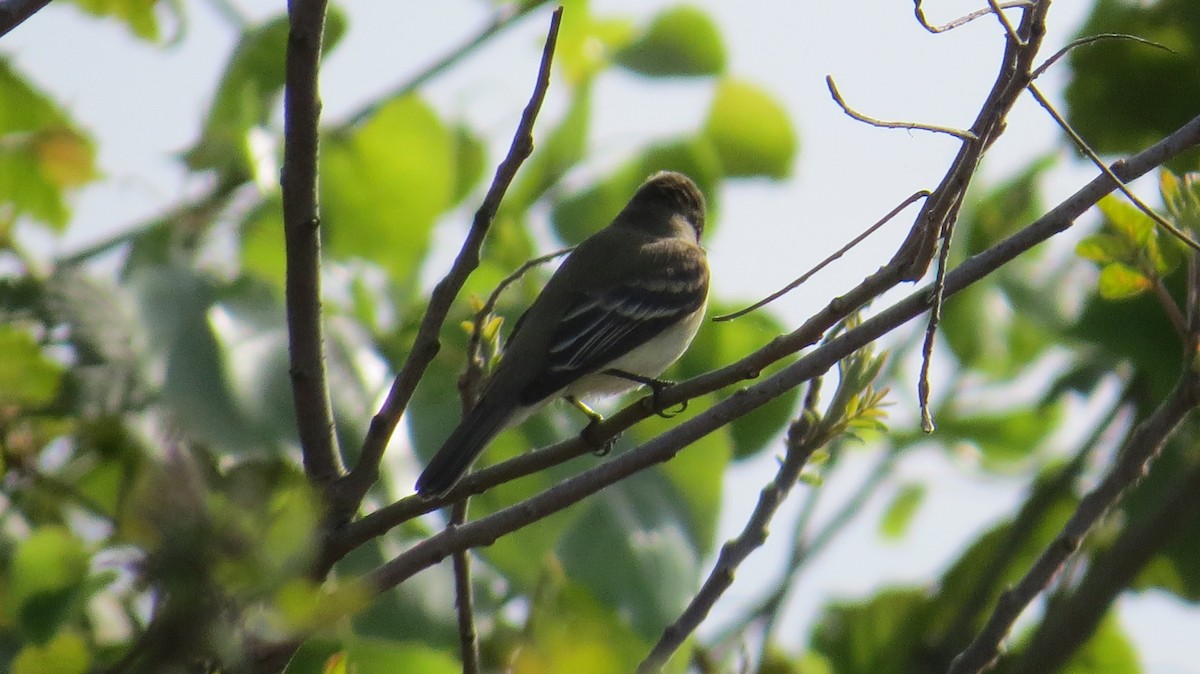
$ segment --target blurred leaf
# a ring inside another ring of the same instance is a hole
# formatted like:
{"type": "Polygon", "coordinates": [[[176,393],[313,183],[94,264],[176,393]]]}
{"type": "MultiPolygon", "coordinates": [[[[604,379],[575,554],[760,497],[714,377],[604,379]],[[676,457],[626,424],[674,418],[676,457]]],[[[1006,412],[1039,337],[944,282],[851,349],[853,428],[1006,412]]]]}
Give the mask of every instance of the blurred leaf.
{"type": "Polygon", "coordinates": [[[255,206],[248,210],[241,225],[241,245],[239,249],[242,269],[272,284],[282,296],[286,279],[286,265],[281,193],[274,191],[255,206]]]}
{"type": "Polygon", "coordinates": [[[1157,223],[1137,207],[1125,201],[1114,194],[1108,194],[1097,202],[1097,207],[1105,217],[1105,224],[1119,236],[1132,248],[1136,250],[1146,246],[1156,233],[1157,223]]]}
{"type": "Polygon", "coordinates": [[[545,674],[561,672],[577,672],[581,674],[624,674],[635,670],[650,645],[632,633],[616,612],[604,606],[578,585],[559,574],[543,581],[534,597],[522,642],[515,650],[511,664],[512,674],[545,674]]]}
{"type": "Polygon", "coordinates": [[[937,414],[939,439],[946,447],[965,441],[979,448],[985,461],[994,468],[1001,468],[1007,464],[1024,461],[1034,456],[1045,437],[1060,426],[1064,410],[1062,403],[1053,403],[1038,407],[1022,407],[1004,412],[967,414],[962,415],[946,414],[937,414]]]}
{"type": "Polygon", "coordinates": [[[1133,297],[1151,288],[1154,283],[1139,272],[1121,263],[1111,263],[1103,267],[1099,276],[1098,289],[1101,297],[1111,300],[1118,300],[1133,297]]]}
{"type": "Polygon", "coordinates": [[[8,571],[6,594],[9,614],[17,615],[25,632],[37,643],[46,643],[58,630],[61,623],[76,606],[79,600],[79,593],[88,571],[89,555],[81,541],[64,528],[55,526],[45,526],[37,529],[18,546],[8,571]]]}
{"type": "Polygon", "coordinates": [[[391,100],[377,111],[374,116],[357,129],[325,138],[321,155],[321,200],[323,208],[323,232],[329,243],[327,251],[333,259],[362,258],[381,265],[392,274],[393,282],[415,287],[418,267],[424,257],[433,225],[439,215],[451,205],[455,183],[455,142],[434,111],[417,97],[411,95],[391,100]]]}
{"type": "Polygon", "coordinates": [[[977,196],[974,190],[969,192],[964,212],[956,229],[956,238],[961,236],[966,244],[957,250],[952,250],[952,255],[967,257],[983,251],[1042,215],[1045,210],[1041,192],[1041,184],[1045,173],[1057,163],[1057,155],[1047,155],[1033,161],[1029,166],[1012,177],[997,184],[985,187],[986,192],[977,196]]]}
{"type": "Polygon", "coordinates": [[[733,79],[725,79],[718,84],[703,131],[716,148],[724,174],[733,177],[764,177],[782,180],[791,174],[798,146],[798,141],[789,115],[775,98],[760,87],[733,79]]]}
{"type": "Polygon", "coordinates": [[[315,637],[306,640],[302,643],[290,659],[282,674],[332,674],[336,672],[345,674],[344,668],[345,653],[343,644],[340,640],[326,637],[315,637]]]}
{"type": "Polygon", "coordinates": [[[485,167],[485,148],[483,140],[462,124],[455,126],[452,132],[455,155],[455,184],[452,192],[451,203],[457,204],[470,194],[483,176],[485,167]]]}
{"type": "Polygon", "coordinates": [[[1101,622],[1091,637],[1061,670],[1062,674],[1140,674],[1143,670],[1140,660],[1131,640],[1120,627],[1117,617],[1109,612],[1101,622]]]}
{"type": "Polygon", "coordinates": [[[921,649],[927,628],[928,601],[921,590],[886,589],[864,601],[855,603],[841,602],[825,606],[810,638],[813,650],[832,664],[834,671],[879,674],[906,674],[918,670],[916,657],[921,649]]]}
{"type": "Polygon", "coordinates": [[[925,489],[922,484],[911,483],[900,487],[885,510],[879,526],[880,532],[884,538],[895,540],[903,537],[909,527],[925,496],[925,489]]]}
{"type": "Polygon", "coordinates": [[[53,401],[58,393],[63,372],[63,367],[43,355],[39,346],[30,334],[11,325],[0,325],[0,372],[0,406],[12,405],[23,408],[43,407],[53,401]]]}
{"type": "MultiPolygon", "coordinates": [[[[257,127],[266,127],[274,116],[285,78],[285,59],[289,29],[287,15],[282,15],[248,28],[241,36],[227,64],[214,96],[199,139],[184,155],[187,166],[195,172],[213,168],[228,182],[240,182],[256,175],[256,159],[250,144],[250,132],[257,127]]],[[[332,5],[327,13],[322,47],[325,55],[336,46],[346,29],[345,15],[332,5]]],[[[97,0],[103,2],[136,2],[140,0],[97,0]]]]}
{"type": "Polygon", "coordinates": [[[656,16],[642,34],[615,54],[614,61],[625,68],[648,76],[694,76],[719,74],[725,69],[726,58],[718,27],[707,13],[696,7],[681,5],[665,9],[656,16]]]}
{"type": "Polygon", "coordinates": [[[92,663],[91,655],[83,638],[73,632],[63,632],[56,635],[44,645],[27,644],[18,652],[12,663],[11,674],[83,674],[88,671],[92,663]]]}
{"type": "Polygon", "coordinates": [[[602,18],[592,14],[589,0],[568,0],[561,3],[564,9],[555,56],[555,65],[564,73],[566,82],[571,88],[585,83],[607,66],[614,51],[628,43],[632,38],[634,29],[630,21],[624,19],[602,18]]]}
{"type": "Polygon", "coordinates": [[[1116,235],[1110,234],[1099,233],[1086,236],[1076,246],[1076,254],[1086,259],[1099,263],[1107,263],[1128,258],[1130,253],[1130,247],[1124,239],[1116,235]]]}
{"type": "MultiPolygon", "coordinates": [[[[97,177],[94,143],[86,134],[74,127],[66,115],[46,96],[35,89],[11,67],[7,59],[0,57],[0,97],[5,103],[0,110],[0,207],[7,209],[6,220],[26,215],[61,231],[67,223],[69,210],[64,198],[64,190],[77,187],[97,177]]],[[[0,229],[0,248],[7,246],[7,233],[0,229]]]]}
{"type": "Polygon", "coordinates": [[[1171,171],[1163,169],[1160,175],[1160,191],[1165,205],[1178,226],[1185,232],[1191,232],[1193,236],[1200,232],[1200,172],[1189,172],[1183,175],[1182,179],[1176,176],[1171,171]]]}
{"type": "Polygon", "coordinates": [[[154,12],[156,0],[72,0],[76,5],[86,12],[96,17],[112,17],[126,24],[134,35],[144,40],[155,41],[159,39],[159,29],[157,20],[154,12]]]}
{"type": "Polygon", "coordinates": [[[445,653],[422,644],[376,639],[359,638],[347,644],[345,670],[357,674],[395,674],[399,672],[417,672],[432,674],[458,674],[462,671],[459,663],[445,653]]]}
{"type": "MultiPolygon", "coordinates": [[[[1200,49],[1200,6],[1192,0],[1161,0],[1151,3],[1128,2],[1124,0],[1100,0],[1092,4],[1092,11],[1076,37],[1113,33],[1128,34],[1163,45],[1172,52],[1128,40],[1105,40],[1069,52],[1071,77],[1065,92],[1068,120],[1093,148],[1102,154],[1136,153],[1171,132],[1196,114],[1191,101],[1200,100],[1200,49]]],[[[1196,153],[1176,159],[1175,166],[1194,165],[1196,153]]]]}
{"type": "Polygon", "coordinates": [[[645,473],[618,483],[597,494],[586,511],[562,537],[558,547],[565,573],[572,581],[586,587],[617,615],[622,615],[636,632],[647,640],[655,638],[664,625],[675,619],[696,587],[700,556],[689,536],[685,513],[673,501],[673,490],[659,473],[645,473]]]}

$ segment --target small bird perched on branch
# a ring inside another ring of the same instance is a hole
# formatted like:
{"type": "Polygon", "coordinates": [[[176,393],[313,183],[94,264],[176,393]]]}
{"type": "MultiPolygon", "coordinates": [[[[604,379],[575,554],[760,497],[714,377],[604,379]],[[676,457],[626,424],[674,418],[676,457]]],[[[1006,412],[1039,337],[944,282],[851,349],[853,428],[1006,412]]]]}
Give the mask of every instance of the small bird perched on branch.
{"type": "Polygon", "coordinates": [[[709,287],[709,273],[705,254],[699,243],[705,221],[705,198],[691,179],[679,173],[663,171],[651,176],[610,224],[581,243],[553,274],[539,296],[517,322],[492,377],[486,383],[478,401],[457,426],[418,479],[415,489],[423,497],[436,497],[449,491],[493,438],[504,429],[516,425],[553,400],[564,397],[578,404],[579,399],[619,394],[642,384],[662,384],[655,379],[687,349],[703,320],[709,287]]]}

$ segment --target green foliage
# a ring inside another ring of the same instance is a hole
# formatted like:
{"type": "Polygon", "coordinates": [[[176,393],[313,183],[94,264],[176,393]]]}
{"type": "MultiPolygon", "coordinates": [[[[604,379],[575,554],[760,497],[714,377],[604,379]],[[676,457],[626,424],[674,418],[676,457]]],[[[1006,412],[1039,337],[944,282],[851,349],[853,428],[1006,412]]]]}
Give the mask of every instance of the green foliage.
{"type": "MultiPolygon", "coordinates": [[[[1148,3],[1137,3],[1124,0],[1097,0],[1089,17],[1079,31],[1081,37],[1113,33],[1130,35],[1159,44],[1159,48],[1139,42],[1109,39],[1071,51],[1069,58],[1071,77],[1065,92],[1069,122],[1100,153],[1126,153],[1140,150],[1172,131],[1196,114],[1191,102],[1200,99],[1200,80],[1194,75],[1200,68],[1200,6],[1190,0],[1160,0],[1148,3]]],[[[1189,159],[1178,159],[1175,166],[1186,166],[1196,158],[1194,151],[1189,159]]]]}
{"type": "Polygon", "coordinates": [[[676,6],[662,11],[635,40],[616,53],[615,60],[621,66],[648,76],[692,76],[720,74],[725,69],[726,57],[717,26],[705,12],[690,6],[676,6]]]}
{"type": "Polygon", "coordinates": [[[723,170],[727,175],[739,177],[762,176],[779,179],[790,176],[798,147],[798,142],[789,115],[772,96],[757,86],[733,79],[725,79],[717,87],[705,126],[704,133],[716,149],[723,170]]]}

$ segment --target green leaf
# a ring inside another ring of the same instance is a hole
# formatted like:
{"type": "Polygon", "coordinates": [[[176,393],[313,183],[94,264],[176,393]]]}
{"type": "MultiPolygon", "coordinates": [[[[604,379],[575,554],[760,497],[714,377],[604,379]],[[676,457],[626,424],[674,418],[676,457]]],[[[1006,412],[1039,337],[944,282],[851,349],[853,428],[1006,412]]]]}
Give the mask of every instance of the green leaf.
{"type": "MultiPolygon", "coordinates": [[[[1161,0],[1151,3],[1104,0],[1091,4],[1092,12],[1075,37],[1093,36],[1110,33],[1131,35],[1163,45],[1167,50],[1129,40],[1105,40],[1069,52],[1071,78],[1064,93],[1069,124],[1100,154],[1125,154],[1140,151],[1173,131],[1195,115],[1194,101],[1200,100],[1200,78],[1195,77],[1200,68],[1200,20],[1194,0],[1161,0]]],[[[1195,167],[1195,151],[1175,161],[1175,166],[1195,167]]]]}
{"type": "Polygon", "coordinates": [[[43,643],[57,631],[62,622],[75,607],[79,597],[78,593],[87,575],[89,556],[82,541],[72,535],[65,527],[45,526],[35,530],[28,538],[19,544],[8,572],[7,602],[9,611],[19,616],[23,628],[36,642],[43,643]]]}
{"type": "Polygon", "coordinates": [[[1128,243],[1134,250],[1144,248],[1154,236],[1158,225],[1139,208],[1123,200],[1115,194],[1109,194],[1097,202],[1097,206],[1106,219],[1105,224],[1128,243]]]}
{"type": "Polygon", "coordinates": [[[938,421],[938,437],[947,447],[959,442],[973,443],[982,452],[985,462],[997,468],[1016,462],[1026,460],[1035,453],[1046,436],[1058,427],[1062,421],[1064,409],[1060,402],[1037,407],[1021,408],[1005,412],[958,415],[950,414],[937,414],[938,421]]]}
{"type": "Polygon", "coordinates": [[[684,5],[668,8],[657,15],[643,34],[615,54],[614,61],[625,68],[644,75],[655,77],[717,75],[725,69],[726,57],[717,25],[706,12],[698,8],[684,5]]]}
{"type": "Polygon", "coordinates": [[[1131,640],[1120,627],[1119,619],[1109,611],[1086,643],[1074,655],[1066,666],[1060,670],[1061,674],[1108,674],[1118,672],[1122,674],[1139,674],[1144,671],[1141,665],[1139,655],[1131,640]]]}
{"type": "Polygon", "coordinates": [[[11,325],[0,325],[0,376],[0,406],[14,405],[20,407],[42,407],[53,401],[59,392],[63,371],[61,366],[43,355],[39,346],[30,334],[11,325]]]}
{"type": "Polygon", "coordinates": [[[555,54],[555,66],[561,70],[568,85],[574,87],[583,84],[607,67],[613,52],[626,44],[632,39],[634,29],[630,21],[623,19],[599,18],[592,14],[589,0],[567,0],[559,4],[565,7],[555,54]]]}
{"type": "MultiPolygon", "coordinates": [[[[267,126],[274,116],[285,78],[285,59],[289,29],[287,15],[281,15],[244,31],[225,69],[203,126],[200,139],[183,155],[188,167],[195,171],[214,169],[227,180],[237,182],[256,176],[264,183],[274,182],[274,176],[260,176],[258,161],[250,144],[250,133],[254,128],[267,126]]],[[[323,44],[323,55],[328,53],[340,40],[345,31],[346,21],[343,13],[332,6],[327,14],[323,44]]]]}
{"type": "Polygon", "coordinates": [[[760,87],[733,79],[724,79],[717,87],[703,131],[716,148],[724,173],[729,176],[740,177],[763,176],[781,180],[791,174],[799,142],[788,114],[774,98],[760,87]]]}
{"type": "Polygon", "coordinates": [[[348,644],[346,652],[346,671],[356,674],[394,674],[398,672],[418,672],[432,674],[458,674],[463,670],[456,660],[445,653],[423,644],[377,639],[358,638],[348,644]]]}
{"type": "Polygon", "coordinates": [[[1200,172],[1191,172],[1184,174],[1181,179],[1168,170],[1162,170],[1160,178],[1160,189],[1164,203],[1177,224],[1184,232],[1189,231],[1194,235],[1200,232],[1200,172]]]}
{"type": "Polygon", "coordinates": [[[507,664],[513,672],[576,672],[590,674],[623,674],[634,671],[649,648],[649,643],[633,633],[617,613],[603,604],[572,580],[570,575],[550,574],[551,578],[543,580],[531,606],[525,632],[513,652],[512,661],[507,664]]]}
{"type": "Polygon", "coordinates": [[[918,659],[924,652],[922,646],[928,625],[927,599],[924,590],[888,588],[866,601],[854,603],[835,603],[825,607],[812,635],[812,649],[832,664],[836,672],[902,672],[919,671],[918,659]]]}
{"type": "Polygon", "coordinates": [[[1099,276],[1098,289],[1101,297],[1111,300],[1117,300],[1133,297],[1152,287],[1153,282],[1141,273],[1121,263],[1112,263],[1104,266],[1099,276]]]}
{"type": "MultiPolygon", "coordinates": [[[[46,96],[29,85],[10,65],[6,59],[0,56],[0,99],[5,102],[0,108],[0,177],[0,211],[7,211],[5,221],[25,215],[62,231],[70,215],[64,192],[95,179],[98,174],[95,164],[95,150],[93,142],[84,132],[74,127],[66,115],[46,96]]],[[[7,247],[7,233],[0,229],[0,248],[7,247]]]]}
{"type": "Polygon", "coordinates": [[[881,535],[885,538],[895,540],[903,537],[925,497],[925,487],[920,484],[912,483],[903,486],[895,494],[890,504],[886,507],[879,526],[881,535]]]}
{"type": "Polygon", "coordinates": [[[390,100],[368,121],[352,132],[336,134],[325,139],[321,155],[321,201],[323,209],[323,232],[327,238],[329,255],[335,259],[360,258],[375,262],[391,272],[394,282],[414,287],[436,218],[451,205],[455,187],[455,144],[452,136],[432,109],[414,94],[390,100]]]}
{"type": "Polygon", "coordinates": [[[12,663],[11,674],[45,674],[51,672],[55,674],[83,674],[90,669],[92,658],[84,639],[75,633],[61,632],[43,645],[27,644],[18,652],[12,663]]]}
{"type": "Polygon", "coordinates": [[[1075,251],[1081,257],[1099,263],[1106,263],[1130,259],[1132,251],[1130,245],[1123,238],[1113,234],[1098,233],[1089,235],[1077,243],[1075,251]]]}
{"type": "Polygon", "coordinates": [[[132,33],[139,38],[149,41],[157,41],[159,37],[159,29],[157,20],[154,12],[156,0],[72,0],[82,10],[96,17],[112,17],[126,24],[132,33]]]}
{"type": "Polygon", "coordinates": [[[454,127],[453,132],[453,141],[455,153],[455,182],[450,203],[457,204],[472,192],[484,174],[486,155],[486,149],[482,140],[467,127],[461,124],[454,127]]]}

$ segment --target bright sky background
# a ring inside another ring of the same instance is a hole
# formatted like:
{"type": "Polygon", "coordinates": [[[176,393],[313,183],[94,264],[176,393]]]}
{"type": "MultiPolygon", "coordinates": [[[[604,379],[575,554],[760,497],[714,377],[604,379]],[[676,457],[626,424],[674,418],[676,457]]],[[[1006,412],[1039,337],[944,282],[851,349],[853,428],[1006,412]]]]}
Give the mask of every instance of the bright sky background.
{"type": "MultiPolygon", "coordinates": [[[[935,36],[916,25],[909,0],[702,2],[721,25],[732,75],[761,85],[781,99],[797,124],[802,144],[794,177],[785,183],[739,182],[722,191],[719,233],[708,242],[716,291],[721,297],[755,299],[780,287],[835,250],[914,191],[935,186],[957,149],[957,140],[924,132],[875,129],[850,119],[831,101],[823,78],[832,74],[848,103],[869,116],[968,127],[995,77],[1003,31],[992,18],[935,36]]],[[[71,252],[148,218],[204,187],[188,180],[172,154],[191,145],[236,35],[211,2],[187,3],[187,23],[181,43],[165,49],[135,42],[115,23],[95,23],[64,3],[51,5],[0,41],[0,51],[69,109],[101,141],[99,163],[109,179],[76,198],[72,229],[58,241],[30,235],[28,243],[57,254],[71,252]]],[[[883,584],[918,582],[940,573],[979,529],[1000,520],[1020,503],[1022,480],[965,479],[937,453],[925,451],[903,462],[903,474],[936,482],[904,541],[881,546],[875,528],[887,498],[875,499],[856,526],[807,571],[780,632],[792,648],[803,642],[814,611],[827,597],[864,598],[883,584]]],[[[488,3],[468,0],[416,3],[347,0],[350,30],[321,73],[326,119],[336,121],[399,84],[472,34],[489,19],[488,3]]],[[[425,92],[442,112],[464,116],[494,141],[493,166],[506,146],[532,86],[549,12],[539,11],[425,92]]],[[[582,182],[625,160],[639,144],[700,126],[707,107],[708,84],[646,80],[619,74],[605,77],[597,90],[589,174],[568,177],[582,182]]],[[[1122,598],[1123,626],[1139,643],[1144,665],[1151,674],[1199,673],[1193,645],[1180,635],[1200,633],[1200,612],[1153,594],[1122,598]]],[[[775,306],[793,327],[885,262],[911,223],[912,209],[869,242],[775,306]]],[[[998,180],[1054,146],[1059,136],[1051,120],[1026,96],[1009,119],[1009,131],[987,156],[983,180],[998,180]]],[[[708,629],[719,626],[722,609],[755,600],[782,562],[786,536],[772,536],[720,603],[708,629]]],[[[739,531],[753,505],[749,498],[774,470],[774,458],[769,456],[733,472],[721,528],[723,538],[739,531]]],[[[1045,56],[1069,40],[1091,2],[1057,2],[1051,8],[1045,56]]],[[[857,474],[826,483],[826,505],[836,504],[855,487],[874,458],[864,452],[849,461],[857,474]]],[[[1074,164],[1054,170],[1048,199],[1063,198],[1095,173],[1074,164]]],[[[647,17],[668,3],[630,0],[592,0],[596,12],[647,17]]],[[[984,3],[928,2],[930,21],[940,24],[984,3]]],[[[283,1],[230,0],[242,12],[255,20],[283,10],[283,1]]],[[[466,221],[448,224],[437,234],[440,251],[454,250],[466,221]]],[[[538,130],[548,129],[566,100],[553,86],[538,130]]],[[[802,486],[772,526],[780,534],[791,529],[802,486]]],[[[1043,77],[1044,89],[1055,101],[1064,75],[1061,65],[1043,77]]],[[[903,392],[893,418],[912,420],[911,392],[903,392]]],[[[433,279],[444,267],[425,270],[433,279]]]]}

